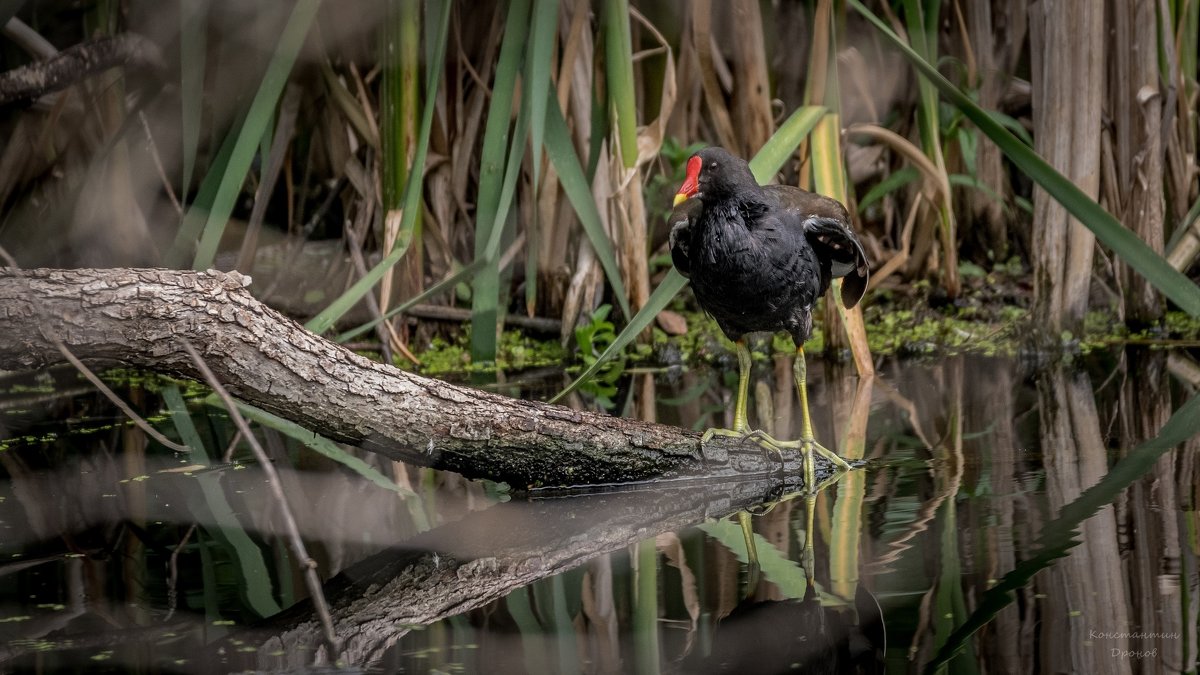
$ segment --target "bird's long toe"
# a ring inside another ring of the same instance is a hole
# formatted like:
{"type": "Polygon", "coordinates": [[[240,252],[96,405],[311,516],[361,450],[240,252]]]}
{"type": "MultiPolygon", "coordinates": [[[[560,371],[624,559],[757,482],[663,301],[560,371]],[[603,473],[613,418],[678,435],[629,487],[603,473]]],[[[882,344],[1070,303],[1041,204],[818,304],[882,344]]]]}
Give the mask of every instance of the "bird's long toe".
{"type": "Polygon", "coordinates": [[[746,426],[744,427],[730,429],[726,428],[710,428],[705,431],[701,438],[701,445],[709,443],[713,438],[718,436],[727,438],[744,440],[752,438],[758,432],[746,426]]]}
{"type": "Polygon", "coordinates": [[[821,456],[828,460],[834,466],[836,471],[842,472],[851,470],[853,467],[843,458],[839,455],[821,445],[814,440],[807,441],[811,446],[812,452],[821,456]]]}

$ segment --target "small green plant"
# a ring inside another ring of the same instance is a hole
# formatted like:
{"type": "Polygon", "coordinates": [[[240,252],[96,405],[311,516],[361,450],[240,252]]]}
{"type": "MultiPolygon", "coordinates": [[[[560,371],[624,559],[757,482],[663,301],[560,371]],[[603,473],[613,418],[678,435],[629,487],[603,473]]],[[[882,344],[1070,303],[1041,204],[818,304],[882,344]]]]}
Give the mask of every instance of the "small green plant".
{"type": "MultiPolygon", "coordinates": [[[[611,309],[611,305],[602,305],[591,314],[590,322],[575,329],[575,339],[580,352],[580,357],[587,366],[594,364],[605,351],[612,345],[616,338],[615,325],[607,319],[611,309]]],[[[616,383],[625,370],[626,356],[622,353],[603,366],[594,377],[582,386],[582,390],[594,396],[597,402],[610,409],[614,404],[611,398],[617,391],[616,383]]]]}

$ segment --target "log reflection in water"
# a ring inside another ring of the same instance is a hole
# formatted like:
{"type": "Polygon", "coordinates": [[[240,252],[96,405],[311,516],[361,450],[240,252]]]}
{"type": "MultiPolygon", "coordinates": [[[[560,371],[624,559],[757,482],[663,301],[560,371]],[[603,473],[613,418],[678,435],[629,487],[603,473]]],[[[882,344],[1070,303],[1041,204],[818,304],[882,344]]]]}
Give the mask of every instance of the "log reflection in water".
{"type": "MultiPolygon", "coordinates": [[[[430,530],[404,542],[402,551],[385,551],[349,568],[325,587],[337,635],[343,641],[341,658],[350,665],[367,666],[378,660],[395,641],[414,627],[476,608],[535,581],[569,570],[596,557],[661,533],[681,529],[706,519],[724,517],[780,494],[781,481],[694,484],[677,487],[661,484],[638,490],[529,502],[508,502],[464,517],[461,521],[430,530]]],[[[273,618],[265,625],[236,637],[261,644],[256,668],[270,669],[303,667],[312,664],[312,652],[319,643],[319,630],[305,602],[273,618]]]]}

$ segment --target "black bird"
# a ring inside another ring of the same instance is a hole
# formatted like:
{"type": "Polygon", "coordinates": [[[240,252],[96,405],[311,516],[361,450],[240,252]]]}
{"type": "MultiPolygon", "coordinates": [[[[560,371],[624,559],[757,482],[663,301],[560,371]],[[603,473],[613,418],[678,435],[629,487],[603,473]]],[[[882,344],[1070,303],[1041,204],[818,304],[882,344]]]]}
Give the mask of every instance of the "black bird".
{"type": "Polygon", "coordinates": [[[847,209],[834,199],[789,186],[759,186],[745,161],[718,147],[707,147],[687,161],[685,182],[676,196],[671,221],[670,247],[674,266],[691,281],[698,304],[715,319],[727,337],[736,344],[740,370],[733,429],[709,429],[705,441],[714,435],[751,436],[777,449],[800,448],[807,486],[812,489],[815,473],[813,451],[829,459],[840,472],[850,468],[844,459],[815,442],[808,406],[804,344],[812,332],[811,310],[835,278],[844,278],[840,295],[846,308],[854,307],[865,292],[870,270],[862,246],[850,228],[847,209]],[[751,431],[747,422],[746,402],[751,360],[744,338],[747,333],[787,331],[793,337],[797,351],[794,368],[803,416],[802,438],[798,441],[778,441],[759,431],[751,431]]]}

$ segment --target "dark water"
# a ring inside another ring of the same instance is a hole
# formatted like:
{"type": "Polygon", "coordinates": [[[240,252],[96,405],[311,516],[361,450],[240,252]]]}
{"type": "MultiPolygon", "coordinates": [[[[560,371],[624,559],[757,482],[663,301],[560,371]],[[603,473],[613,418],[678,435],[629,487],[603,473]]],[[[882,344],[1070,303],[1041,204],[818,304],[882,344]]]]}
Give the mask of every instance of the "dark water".
{"type": "MultiPolygon", "coordinates": [[[[1196,452],[1200,413],[1192,357],[1158,350],[1103,354],[1082,365],[961,357],[929,362],[890,362],[869,382],[836,365],[811,364],[813,407],[818,438],[833,449],[871,462],[818,494],[810,530],[805,497],[776,495],[759,485],[654,485],[599,494],[522,499],[498,487],[354,452],[364,462],[356,471],[271,428],[258,432],[282,479],[310,554],[319,564],[347,667],[392,672],[737,672],[897,672],[1092,673],[1182,672],[1196,670],[1200,582],[1196,452]],[[751,509],[758,572],[751,568],[735,505],[768,498],[783,500],[751,509]]],[[[201,672],[304,667],[325,657],[301,572],[283,534],[281,515],[244,443],[222,461],[235,430],[222,412],[182,385],[114,373],[109,381],[171,438],[190,425],[209,456],[180,456],[152,442],[67,368],[0,379],[0,672],[78,670],[201,672]]],[[[700,427],[719,422],[727,392],[723,374],[661,373],[653,385],[636,381],[632,391],[653,387],[658,421],[700,427]]],[[[800,428],[789,360],[756,363],[756,424],[786,439],[800,428]]]]}

